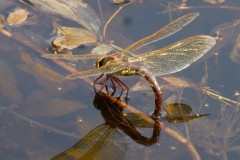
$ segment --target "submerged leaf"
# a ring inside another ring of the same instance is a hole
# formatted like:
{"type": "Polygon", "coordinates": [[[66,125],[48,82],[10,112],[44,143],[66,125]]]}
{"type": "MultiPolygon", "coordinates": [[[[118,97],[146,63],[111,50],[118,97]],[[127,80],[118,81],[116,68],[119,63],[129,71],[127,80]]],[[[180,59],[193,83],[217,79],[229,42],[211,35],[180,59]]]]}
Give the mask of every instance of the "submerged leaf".
{"type": "Polygon", "coordinates": [[[164,108],[165,112],[166,110],[167,116],[167,117],[171,117],[173,116],[175,117],[186,116],[190,114],[192,110],[190,106],[184,104],[178,103],[175,103],[171,104],[166,104],[164,108]]]}
{"type": "Polygon", "coordinates": [[[165,110],[167,114],[165,118],[169,123],[179,123],[186,122],[199,118],[210,115],[208,114],[202,114],[190,115],[191,111],[192,111],[191,107],[185,104],[177,103],[172,103],[174,104],[169,104],[165,105],[164,111],[165,110]]]}
{"type": "Polygon", "coordinates": [[[196,119],[206,116],[210,115],[208,114],[199,114],[201,115],[198,114],[196,115],[183,116],[177,117],[166,117],[166,120],[170,123],[179,123],[186,122],[196,119]]]}
{"type": "Polygon", "coordinates": [[[17,25],[21,24],[26,21],[27,17],[28,19],[29,12],[27,10],[23,9],[18,9],[8,15],[7,20],[7,21],[9,24],[10,25],[17,25]]]}

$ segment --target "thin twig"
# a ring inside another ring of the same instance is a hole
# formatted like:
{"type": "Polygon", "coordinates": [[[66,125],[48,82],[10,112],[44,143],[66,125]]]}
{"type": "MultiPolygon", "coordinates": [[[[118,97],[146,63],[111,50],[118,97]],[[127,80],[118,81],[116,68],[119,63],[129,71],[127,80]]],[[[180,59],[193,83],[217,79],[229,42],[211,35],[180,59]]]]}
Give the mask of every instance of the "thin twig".
{"type": "Polygon", "coordinates": [[[115,18],[118,13],[125,7],[135,2],[137,0],[134,0],[130,2],[119,7],[117,11],[109,18],[105,25],[103,29],[103,36],[106,37],[106,32],[107,28],[112,20],[114,19],[112,18],[115,18]]]}

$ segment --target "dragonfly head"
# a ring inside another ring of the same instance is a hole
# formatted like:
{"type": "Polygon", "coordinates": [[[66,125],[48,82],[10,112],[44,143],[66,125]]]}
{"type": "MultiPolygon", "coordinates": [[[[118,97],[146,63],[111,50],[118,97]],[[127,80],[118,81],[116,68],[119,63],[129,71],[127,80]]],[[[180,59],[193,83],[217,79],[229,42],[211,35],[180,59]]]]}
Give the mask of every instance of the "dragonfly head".
{"type": "Polygon", "coordinates": [[[100,58],[97,60],[95,65],[97,69],[98,68],[101,67],[115,60],[113,59],[115,58],[108,56],[110,57],[104,57],[100,58]]]}

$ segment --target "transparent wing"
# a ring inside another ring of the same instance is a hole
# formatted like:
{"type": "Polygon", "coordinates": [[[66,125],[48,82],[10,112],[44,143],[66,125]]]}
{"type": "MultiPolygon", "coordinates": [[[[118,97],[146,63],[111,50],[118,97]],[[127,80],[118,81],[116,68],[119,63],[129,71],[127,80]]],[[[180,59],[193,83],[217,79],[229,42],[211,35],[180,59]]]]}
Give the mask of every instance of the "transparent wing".
{"type": "Polygon", "coordinates": [[[117,130],[116,128],[112,127],[109,125],[103,124],[92,130],[73,146],[70,148],[59,154],[51,159],[52,160],[90,160],[88,159],[94,160],[98,160],[102,159],[109,160],[115,159],[117,160],[121,160],[124,158],[127,148],[127,142],[123,140],[122,136],[120,134],[117,130]]]}
{"type": "Polygon", "coordinates": [[[126,69],[126,65],[124,65],[124,62],[120,63],[117,63],[116,61],[116,63],[104,65],[104,66],[97,68],[85,71],[83,71],[71,74],[66,77],[66,79],[73,79],[87,77],[96,76],[102,74],[109,74],[114,73],[123,69],[126,69]]]}
{"type": "Polygon", "coordinates": [[[173,73],[180,71],[184,69],[201,57],[206,53],[215,45],[216,41],[213,37],[208,36],[204,35],[196,35],[198,36],[193,36],[179,41],[161,49],[146,53],[134,58],[129,58],[129,62],[137,65],[142,66],[155,75],[155,76],[168,74],[173,73]]]}
{"type": "Polygon", "coordinates": [[[121,54],[125,54],[129,53],[129,55],[135,55],[132,53],[135,49],[136,50],[151,43],[158,41],[167,37],[171,35],[172,35],[180,30],[187,25],[192,21],[198,16],[199,16],[199,13],[192,13],[185,15],[181,17],[170,23],[163,28],[162,28],[158,31],[134,43],[121,52],[121,54]]]}
{"type": "Polygon", "coordinates": [[[59,59],[70,60],[74,61],[84,59],[93,59],[102,57],[105,55],[97,54],[83,54],[79,55],[65,54],[43,54],[42,56],[43,58],[52,59],[59,59]]]}
{"type": "Polygon", "coordinates": [[[43,58],[54,59],[61,59],[75,61],[83,59],[94,59],[98,58],[103,57],[112,52],[115,49],[109,44],[99,44],[94,48],[92,49],[91,54],[85,54],[77,55],[73,55],[71,51],[69,50],[60,50],[61,54],[46,54],[42,55],[43,58]]]}

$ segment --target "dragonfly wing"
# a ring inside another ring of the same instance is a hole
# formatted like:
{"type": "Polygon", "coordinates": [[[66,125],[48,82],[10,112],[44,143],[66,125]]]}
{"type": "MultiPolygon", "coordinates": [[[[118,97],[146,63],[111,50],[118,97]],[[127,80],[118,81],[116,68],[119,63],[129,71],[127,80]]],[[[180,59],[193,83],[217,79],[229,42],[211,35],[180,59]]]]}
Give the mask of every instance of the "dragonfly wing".
{"type": "Polygon", "coordinates": [[[123,69],[126,69],[126,67],[123,62],[122,64],[119,63],[114,63],[112,64],[108,64],[101,67],[85,71],[83,71],[71,74],[66,77],[66,79],[73,79],[87,77],[96,76],[102,74],[109,74],[114,73],[123,69]]]}
{"type": "Polygon", "coordinates": [[[141,113],[125,113],[124,115],[131,123],[134,127],[147,128],[153,128],[154,126],[154,120],[149,116],[145,114],[141,113]]]}
{"type": "Polygon", "coordinates": [[[204,35],[196,35],[198,36],[193,36],[179,41],[161,49],[150,52],[143,54],[137,58],[130,58],[129,61],[130,62],[137,65],[142,66],[154,74],[155,76],[169,74],[174,73],[180,71],[184,69],[204,55],[206,53],[215,45],[216,41],[213,37],[208,36],[204,35]]]}
{"type": "Polygon", "coordinates": [[[70,159],[73,160],[79,160],[100,159],[113,160],[111,159],[121,160],[124,158],[127,148],[127,142],[123,140],[122,136],[120,134],[117,130],[117,129],[105,124],[104,124],[97,127],[91,131],[86,135],[83,138],[70,148],[66,150],[52,158],[50,159],[53,160],[66,160],[70,159]]]}
{"type": "Polygon", "coordinates": [[[124,50],[123,49],[122,54],[126,54],[128,53],[131,55],[135,55],[132,53],[131,52],[149,44],[160,40],[172,35],[177,32],[181,30],[181,29],[187,25],[192,21],[198,16],[199,16],[199,13],[192,13],[185,15],[173,21],[167,25],[156,32],[134,43],[128,47],[124,50]]]}
{"type": "Polygon", "coordinates": [[[70,60],[74,61],[84,59],[94,59],[98,58],[103,57],[112,52],[115,49],[109,44],[99,44],[94,48],[92,49],[91,54],[87,54],[73,55],[71,51],[66,49],[67,50],[61,50],[60,53],[62,54],[43,54],[42,56],[43,58],[54,59],[59,59],[70,60]]]}
{"type": "Polygon", "coordinates": [[[79,55],[67,54],[43,54],[42,56],[43,58],[52,59],[59,59],[70,60],[74,61],[84,59],[93,59],[102,57],[105,55],[97,54],[83,54],[79,55]]]}

